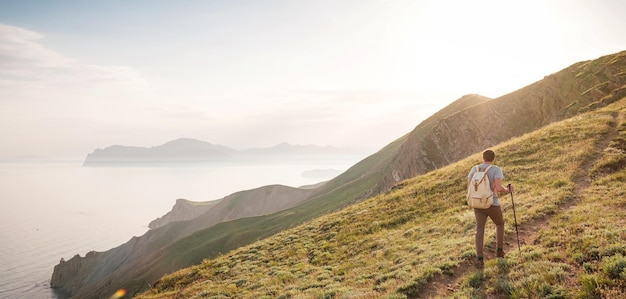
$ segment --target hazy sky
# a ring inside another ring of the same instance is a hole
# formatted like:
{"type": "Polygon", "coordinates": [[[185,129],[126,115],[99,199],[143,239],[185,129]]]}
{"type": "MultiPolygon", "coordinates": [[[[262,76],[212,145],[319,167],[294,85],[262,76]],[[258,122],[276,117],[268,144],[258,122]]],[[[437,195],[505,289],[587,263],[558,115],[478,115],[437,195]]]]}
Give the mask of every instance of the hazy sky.
{"type": "Polygon", "coordinates": [[[177,138],[188,137],[237,148],[268,147],[283,142],[378,149],[412,130],[419,122],[465,94],[476,93],[495,98],[525,86],[574,63],[626,50],[626,4],[620,0],[507,1],[331,0],[238,1],[150,0],[120,1],[0,1],[0,158],[18,156],[84,156],[95,149],[115,144],[141,146],[158,145],[177,138]]]}

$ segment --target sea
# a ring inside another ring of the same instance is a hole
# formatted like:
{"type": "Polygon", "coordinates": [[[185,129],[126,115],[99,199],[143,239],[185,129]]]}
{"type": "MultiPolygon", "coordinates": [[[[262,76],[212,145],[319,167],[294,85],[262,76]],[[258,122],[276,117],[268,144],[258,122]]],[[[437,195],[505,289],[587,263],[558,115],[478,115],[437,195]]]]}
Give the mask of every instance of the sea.
{"type": "Polygon", "coordinates": [[[0,160],[0,298],[62,299],[67,296],[50,288],[50,280],[55,265],[63,258],[67,260],[76,255],[84,256],[90,251],[102,252],[123,244],[134,236],[140,236],[147,232],[149,223],[171,210],[177,199],[182,198],[194,201],[207,201],[220,199],[235,192],[252,189],[266,185],[277,184],[296,187],[314,184],[330,179],[337,174],[346,170],[365,156],[354,156],[350,157],[281,162],[200,164],[130,167],[84,167],[82,158],[0,160]],[[317,172],[318,176],[303,175],[317,172]]]}

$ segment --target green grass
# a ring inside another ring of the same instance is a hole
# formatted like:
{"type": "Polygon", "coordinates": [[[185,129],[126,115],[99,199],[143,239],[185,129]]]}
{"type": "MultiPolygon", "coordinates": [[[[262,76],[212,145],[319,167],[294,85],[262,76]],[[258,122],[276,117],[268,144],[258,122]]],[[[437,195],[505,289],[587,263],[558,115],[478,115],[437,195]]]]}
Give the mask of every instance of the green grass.
{"type": "MultiPolygon", "coordinates": [[[[418,296],[437,275],[450,275],[458,268],[474,258],[474,217],[465,204],[465,183],[469,168],[481,161],[477,154],[457,163],[402,182],[393,190],[333,213],[329,213],[275,235],[164,277],[139,298],[413,298],[418,296]]],[[[460,298],[480,297],[485,295],[524,298],[618,297],[625,294],[626,276],[623,264],[626,254],[626,204],[625,171],[615,166],[623,155],[624,120],[626,100],[622,100],[606,108],[557,123],[494,147],[498,156],[496,163],[504,168],[506,180],[516,186],[515,198],[518,224],[529,225],[548,216],[552,219],[539,230],[536,242],[524,246],[520,254],[512,244],[506,260],[488,260],[483,272],[469,271],[463,274],[461,286],[454,295],[460,298]],[[619,130],[606,149],[599,147],[615,128],[619,130]],[[587,189],[580,186],[589,173],[593,180],[587,189]],[[569,210],[560,211],[564,204],[573,204],[569,210]]],[[[502,198],[507,234],[514,234],[513,217],[508,196],[502,198]]],[[[495,229],[488,225],[486,233],[487,248],[495,243],[495,229]]],[[[329,206],[330,212],[337,207],[329,206]]]]}
{"type": "MultiPolygon", "coordinates": [[[[619,152],[622,158],[626,155],[619,140],[626,134],[626,111],[623,99],[620,105],[614,106],[609,111],[619,114],[617,128],[618,132],[606,148],[597,149],[589,152],[593,163],[590,170],[590,175],[593,179],[589,187],[581,191],[572,207],[552,217],[550,223],[539,231],[537,240],[531,246],[525,246],[521,254],[511,253],[507,271],[501,271],[491,263],[485,272],[487,285],[495,286],[489,292],[495,294],[503,294],[511,298],[626,298],[626,227],[626,190],[625,186],[626,170],[615,157],[619,152]],[[621,167],[612,167],[611,163],[619,163],[621,167]]],[[[594,115],[596,125],[615,125],[611,118],[606,116],[594,115]]],[[[603,135],[606,130],[598,130],[599,136],[603,135]]],[[[470,293],[469,287],[464,292],[470,293]]]]}

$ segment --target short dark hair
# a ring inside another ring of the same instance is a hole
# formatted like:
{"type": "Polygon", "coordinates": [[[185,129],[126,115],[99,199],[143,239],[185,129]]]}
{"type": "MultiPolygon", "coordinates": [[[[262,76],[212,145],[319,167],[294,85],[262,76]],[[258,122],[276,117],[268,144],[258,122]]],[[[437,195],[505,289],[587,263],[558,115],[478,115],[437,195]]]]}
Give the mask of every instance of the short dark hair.
{"type": "Polygon", "coordinates": [[[483,160],[487,162],[493,162],[495,158],[495,152],[491,150],[487,150],[483,152],[483,160]]]}

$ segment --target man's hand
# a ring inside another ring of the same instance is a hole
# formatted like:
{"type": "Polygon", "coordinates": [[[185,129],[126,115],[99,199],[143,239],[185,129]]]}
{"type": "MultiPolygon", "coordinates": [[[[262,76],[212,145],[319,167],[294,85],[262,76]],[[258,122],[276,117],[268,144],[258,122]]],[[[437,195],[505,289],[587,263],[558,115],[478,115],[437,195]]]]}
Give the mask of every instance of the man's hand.
{"type": "Polygon", "coordinates": [[[513,185],[509,184],[508,183],[507,188],[509,193],[513,192],[514,190],[514,189],[513,185]]]}

